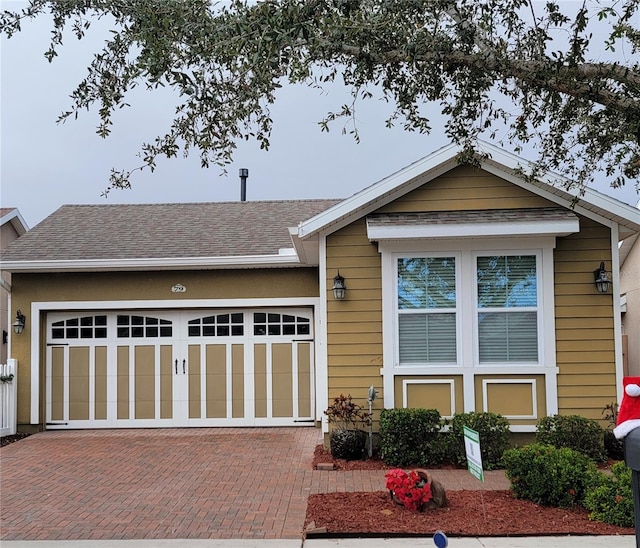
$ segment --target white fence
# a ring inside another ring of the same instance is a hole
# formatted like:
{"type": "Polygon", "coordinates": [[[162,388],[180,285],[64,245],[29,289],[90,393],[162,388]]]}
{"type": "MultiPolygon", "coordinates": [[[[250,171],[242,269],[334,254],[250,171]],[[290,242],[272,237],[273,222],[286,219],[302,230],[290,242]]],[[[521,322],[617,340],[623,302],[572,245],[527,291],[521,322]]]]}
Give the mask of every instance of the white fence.
{"type": "Polygon", "coordinates": [[[9,359],[6,364],[0,364],[0,436],[4,436],[16,434],[17,428],[17,360],[13,359],[9,359]]]}

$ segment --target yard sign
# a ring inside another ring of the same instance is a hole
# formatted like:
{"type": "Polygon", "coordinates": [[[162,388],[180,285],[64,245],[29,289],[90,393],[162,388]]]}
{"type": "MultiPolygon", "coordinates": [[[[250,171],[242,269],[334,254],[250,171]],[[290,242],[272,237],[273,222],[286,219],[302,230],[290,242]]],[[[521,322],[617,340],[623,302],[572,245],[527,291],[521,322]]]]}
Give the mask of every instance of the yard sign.
{"type": "Polygon", "coordinates": [[[478,432],[469,428],[464,425],[464,433],[465,449],[469,472],[480,481],[484,481],[479,435],[478,432]]]}

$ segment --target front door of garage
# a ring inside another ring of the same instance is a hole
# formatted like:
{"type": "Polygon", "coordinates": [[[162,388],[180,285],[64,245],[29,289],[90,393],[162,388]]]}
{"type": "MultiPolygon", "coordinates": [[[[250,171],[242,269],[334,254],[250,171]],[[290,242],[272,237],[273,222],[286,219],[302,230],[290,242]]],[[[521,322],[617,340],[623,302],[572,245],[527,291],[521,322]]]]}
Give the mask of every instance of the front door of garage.
{"type": "Polygon", "coordinates": [[[312,316],[310,309],[235,309],[231,310],[128,311],[84,313],[51,313],[47,321],[46,393],[46,428],[62,428],[293,425],[314,424],[314,384],[312,316]]]}

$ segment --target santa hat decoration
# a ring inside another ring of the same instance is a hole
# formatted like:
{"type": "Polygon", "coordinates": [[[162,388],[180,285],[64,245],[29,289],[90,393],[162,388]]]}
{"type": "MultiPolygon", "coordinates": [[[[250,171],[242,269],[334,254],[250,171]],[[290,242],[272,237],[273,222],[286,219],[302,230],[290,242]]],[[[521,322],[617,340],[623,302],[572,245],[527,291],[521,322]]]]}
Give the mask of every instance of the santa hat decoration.
{"type": "Polygon", "coordinates": [[[640,377],[624,377],[623,381],[624,393],[623,398],[618,413],[617,424],[613,431],[616,438],[621,439],[625,437],[628,433],[636,428],[640,427],[640,377]]]}

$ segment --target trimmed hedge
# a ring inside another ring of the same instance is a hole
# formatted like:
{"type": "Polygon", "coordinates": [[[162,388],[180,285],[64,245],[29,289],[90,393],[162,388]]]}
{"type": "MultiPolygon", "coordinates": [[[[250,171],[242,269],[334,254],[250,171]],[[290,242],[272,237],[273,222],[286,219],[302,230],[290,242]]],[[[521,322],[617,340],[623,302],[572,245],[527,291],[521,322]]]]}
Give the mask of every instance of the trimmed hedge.
{"type": "Polygon", "coordinates": [[[622,527],[634,527],[634,513],[632,483],[632,471],[622,462],[618,462],[611,467],[612,476],[599,472],[593,488],[586,494],[584,505],[586,509],[590,510],[589,518],[622,527]]]}
{"type": "Polygon", "coordinates": [[[511,482],[511,488],[516,498],[525,499],[541,505],[569,508],[576,504],[581,504],[585,497],[587,491],[597,475],[596,466],[590,458],[580,452],[567,448],[557,448],[553,446],[536,443],[519,448],[510,449],[505,452],[503,458],[506,474],[511,482]]]}
{"type": "Polygon", "coordinates": [[[453,463],[466,466],[467,464],[464,440],[464,425],[479,433],[483,469],[490,470],[502,467],[502,458],[504,451],[508,449],[510,444],[510,433],[508,420],[500,415],[486,412],[482,413],[471,412],[462,414],[455,414],[451,421],[448,435],[447,450],[448,459],[453,463]]]}
{"type": "Polygon", "coordinates": [[[440,464],[445,457],[442,439],[439,435],[442,424],[440,413],[434,409],[422,409],[418,408],[406,409],[385,409],[381,411],[379,427],[380,445],[380,455],[386,464],[399,467],[408,466],[420,466],[425,467],[440,464]]]}
{"type": "Polygon", "coordinates": [[[538,421],[536,439],[538,443],[551,445],[557,448],[570,448],[586,455],[595,462],[603,462],[607,459],[604,443],[604,431],[597,421],[577,415],[554,415],[545,417],[538,421]]]}

